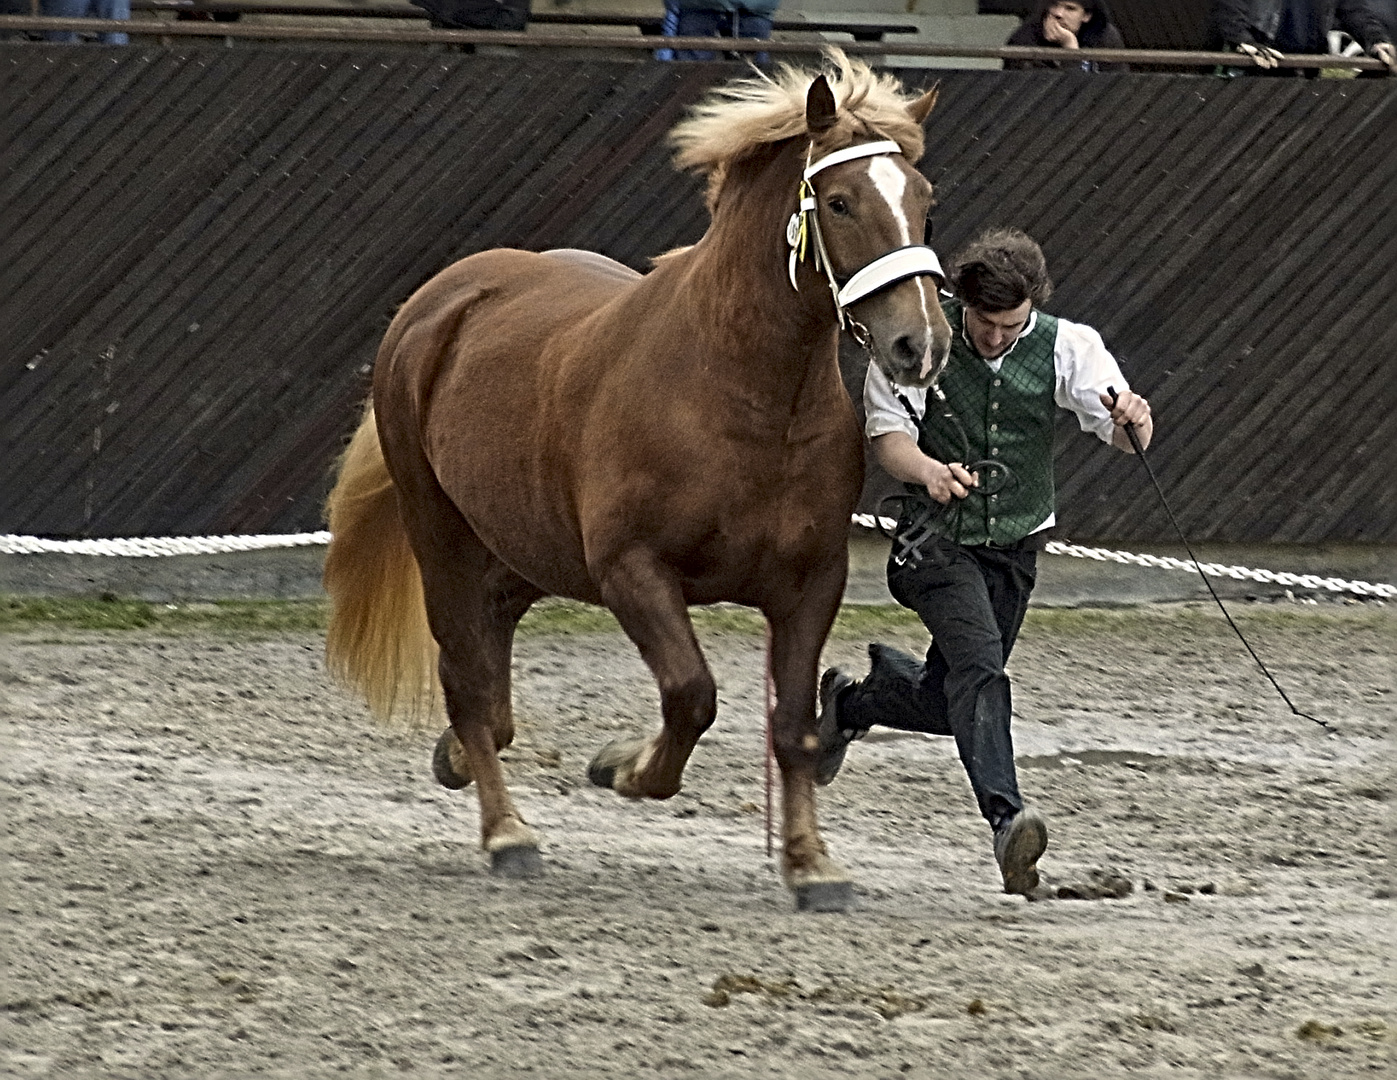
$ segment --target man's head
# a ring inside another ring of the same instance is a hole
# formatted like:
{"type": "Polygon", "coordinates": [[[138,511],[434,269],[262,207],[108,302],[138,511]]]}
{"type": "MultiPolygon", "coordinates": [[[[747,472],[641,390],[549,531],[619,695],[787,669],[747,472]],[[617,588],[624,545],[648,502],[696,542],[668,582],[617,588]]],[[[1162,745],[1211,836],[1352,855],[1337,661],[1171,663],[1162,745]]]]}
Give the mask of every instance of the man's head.
{"type": "Polygon", "coordinates": [[[982,358],[993,359],[1003,354],[1013,343],[1026,324],[1034,307],[1043,304],[1052,294],[1052,286],[1042,251],[1037,243],[1020,230],[1009,228],[988,229],[953,257],[949,268],[950,284],[966,308],[965,329],[973,345],[982,358]]]}
{"type": "Polygon", "coordinates": [[[1055,19],[1073,34],[1077,34],[1090,18],[1091,14],[1086,3],[1076,0],[1056,0],[1048,6],[1047,16],[1055,19]]]}

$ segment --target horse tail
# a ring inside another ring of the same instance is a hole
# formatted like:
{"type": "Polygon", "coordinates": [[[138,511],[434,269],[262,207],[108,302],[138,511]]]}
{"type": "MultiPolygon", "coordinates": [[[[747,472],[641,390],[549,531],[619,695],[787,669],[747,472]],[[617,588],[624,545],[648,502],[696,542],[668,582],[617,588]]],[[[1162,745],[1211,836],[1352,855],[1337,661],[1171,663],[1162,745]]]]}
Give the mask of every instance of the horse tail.
{"type": "Polygon", "coordinates": [[[438,648],[428,626],[421,575],[398,509],[396,491],[382,452],[371,404],[339,463],[337,479],[325,506],[332,537],[324,563],[323,582],[332,604],[326,643],[326,666],[336,679],[358,692],[382,721],[398,716],[411,726],[441,715],[441,693],[437,669],[438,648]]]}

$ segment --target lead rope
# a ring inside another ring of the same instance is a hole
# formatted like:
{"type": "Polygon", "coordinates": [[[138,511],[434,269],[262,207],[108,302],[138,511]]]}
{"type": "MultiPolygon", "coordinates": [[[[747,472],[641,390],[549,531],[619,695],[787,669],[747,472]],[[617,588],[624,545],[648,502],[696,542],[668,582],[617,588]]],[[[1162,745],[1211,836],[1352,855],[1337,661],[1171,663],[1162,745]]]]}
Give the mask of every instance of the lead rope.
{"type": "Polygon", "coordinates": [[[773,855],[773,773],[774,756],[773,723],[776,700],[775,686],[772,670],[772,629],[768,620],[766,631],[765,696],[766,708],[764,773],[765,777],[765,845],[767,858],[771,859],[773,855]]]}
{"type": "MultiPolygon", "coordinates": [[[[1336,735],[1339,730],[1326,721],[1299,710],[1267,668],[1234,621],[1203,570],[1165,497],[1164,493],[1140,441],[1134,423],[1127,423],[1124,428],[1135,454],[1144,466],[1174,529],[1213,599],[1223,614],[1226,620],[1261,671],[1270,682],[1294,715],[1310,720],[1336,735]]],[[[1113,386],[1107,386],[1114,407],[1118,396],[1113,386]]]]}

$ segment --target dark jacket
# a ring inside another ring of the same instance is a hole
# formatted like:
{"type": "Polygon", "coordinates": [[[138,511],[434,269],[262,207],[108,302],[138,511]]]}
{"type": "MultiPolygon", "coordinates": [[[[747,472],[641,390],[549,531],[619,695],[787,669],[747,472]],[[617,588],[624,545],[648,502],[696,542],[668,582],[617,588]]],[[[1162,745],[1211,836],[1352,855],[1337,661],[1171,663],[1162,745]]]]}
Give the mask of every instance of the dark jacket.
{"type": "MultiPolygon", "coordinates": [[[[1111,21],[1109,10],[1105,0],[1080,0],[1089,12],[1089,18],[1077,35],[1079,45],[1083,48],[1123,48],[1124,44],[1121,34],[1111,21]]],[[[1035,8],[1005,43],[1014,46],[1059,47],[1043,35],[1044,19],[1054,0],[1039,0],[1035,8]]],[[[1033,60],[1005,60],[1004,69],[1017,70],[1040,68],[1068,68],[1081,66],[1082,62],[1065,58],[1061,61],[1033,60]]],[[[1086,70],[1115,71],[1129,70],[1125,64],[1092,64],[1086,70]]]]}
{"type": "Polygon", "coordinates": [[[738,11],[754,15],[773,16],[779,7],[780,0],[673,0],[679,11],[738,11]]]}
{"type": "MultiPolygon", "coordinates": [[[[1233,49],[1240,43],[1274,46],[1286,0],[1214,0],[1213,16],[1215,30],[1224,48],[1233,49]]],[[[1313,0],[1321,35],[1334,28],[1346,31],[1367,50],[1377,43],[1390,39],[1376,10],[1365,0],[1313,0]]],[[[1327,52],[1327,44],[1318,41],[1315,46],[1320,52],[1327,52]]]]}

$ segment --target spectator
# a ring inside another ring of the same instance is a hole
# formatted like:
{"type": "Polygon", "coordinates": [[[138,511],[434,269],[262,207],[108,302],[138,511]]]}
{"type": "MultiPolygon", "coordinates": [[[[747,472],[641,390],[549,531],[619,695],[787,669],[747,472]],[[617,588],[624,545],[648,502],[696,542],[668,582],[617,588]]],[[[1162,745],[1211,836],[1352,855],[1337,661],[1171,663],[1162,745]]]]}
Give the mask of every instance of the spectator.
{"type": "Polygon", "coordinates": [[[425,9],[431,17],[431,26],[451,29],[475,29],[520,32],[525,30],[531,10],[531,0],[409,0],[416,6],[425,9]]]}
{"type": "MultiPolygon", "coordinates": [[[[774,15],[780,0],[666,0],[667,12],[671,5],[677,10],[676,35],[683,37],[714,37],[770,39],[774,15]]],[[[714,50],[674,50],[674,59],[711,61],[719,57],[714,50]]],[[[768,59],[767,53],[758,53],[752,58],[760,64],[768,59]]]]}
{"type": "MultiPolygon", "coordinates": [[[[1124,48],[1124,42],[1117,28],[1112,24],[1105,0],[1038,0],[1037,6],[1005,43],[1012,46],[1054,47],[1069,50],[1084,48],[1124,48]]],[[[1024,60],[1009,60],[1004,62],[1004,69],[1057,68],[1074,65],[1072,61],[1024,60]]],[[[1129,70],[1125,64],[1101,64],[1091,61],[1076,61],[1083,71],[1116,71],[1129,70]]]]}
{"type": "MultiPolygon", "coordinates": [[[[43,15],[49,17],[130,20],[130,0],[40,0],[40,9],[43,15]]],[[[127,45],[129,40],[127,33],[115,32],[104,32],[96,35],[98,41],[104,44],[127,45]]],[[[71,31],[49,31],[44,36],[50,41],[72,43],[79,42],[79,33],[71,31]]]]}
{"type": "MultiPolygon", "coordinates": [[[[1241,52],[1250,58],[1257,69],[1279,72],[1277,60],[1286,54],[1321,55],[1329,51],[1328,33],[1335,29],[1345,31],[1369,53],[1397,73],[1397,55],[1390,32],[1384,26],[1376,0],[1214,0],[1214,24],[1224,50],[1241,52]]],[[[1302,74],[1306,69],[1289,69],[1286,73],[1302,74]]]]}
{"type": "MultiPolygon", "coordinates": [[[[664,11],[660,34],[665,37],[672,37],[677,34],[679,15],[678,0],[664,0],[664,11]]],[[[655,59],[663,61],[672,61],[677,59],[675,50],[668,48],[655,50],[655,59]]]]}
{"type": "Polygon", "coordinates": [[[1397,0],[1370,0],[1370,5],[1374,10],[1382,24],[1384,33],[1384,40],[1391,42],[1397,42],[1397,0]]]}

